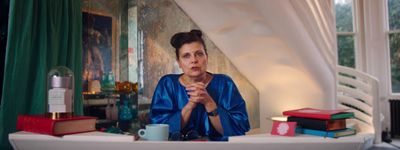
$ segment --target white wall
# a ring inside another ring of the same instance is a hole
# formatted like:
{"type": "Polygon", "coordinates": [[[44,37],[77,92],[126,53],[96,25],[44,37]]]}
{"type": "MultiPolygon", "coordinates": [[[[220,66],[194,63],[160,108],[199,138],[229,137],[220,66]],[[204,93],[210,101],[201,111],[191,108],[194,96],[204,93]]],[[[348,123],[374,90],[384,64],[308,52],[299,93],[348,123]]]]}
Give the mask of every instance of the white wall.
{"type": "Polygon", "coordinates": [[[178,4],[193,20],[212,40],[247,78],[256,86],[260,93],[260,119],[262,132],[269,132],[271,127],[270,117],[281,115],[282,111],[304,107],[328,108],[333,107],[336,92],[335,76],[331,69],[333,64],[327,64],[324,60],[320,51],[305,30],[303,25],[299,20],[298,14],[294,10],[289,0],[253,0],[249,1],[241,0],[175,0],[178,4]]]}

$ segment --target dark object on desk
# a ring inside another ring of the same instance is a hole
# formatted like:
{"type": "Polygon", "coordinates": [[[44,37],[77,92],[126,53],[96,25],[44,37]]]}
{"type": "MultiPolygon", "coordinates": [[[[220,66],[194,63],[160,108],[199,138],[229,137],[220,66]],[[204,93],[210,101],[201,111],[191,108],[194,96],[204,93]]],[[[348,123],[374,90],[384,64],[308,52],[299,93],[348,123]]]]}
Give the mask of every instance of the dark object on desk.
{"type": "Polygon", "coordinates": [[[119,127],[122,131],[127,132],[128,132],[131,127],[132,121],[119,121],[119,127]]]}
{"type": "Polygon", "coordinates": [[[289,116],[287,120],[289,122],[297,122],[297,125],[302,127],[303,128],[313,129],[318,130],[323,130],[328,131],[345,129],[346,127],[346,119],[327,120],[317,119],[305,118],[289,116]]]}
{"type": "Polygon", "coordinates": [[[51,117],[43,115],[22,115],[18,116],[16,129],[25,131],[58,136],[69,134],[78,133],[84,132],[95,131],[96,117],[82,116],[76,116],[68,117],[53,119],[51,117]]]}
{"type": "Polygon", "coordinates": [[[183,133],[179,132],[171,133],[169,139],[171,141],[186,141],[199,140],[200,138],[200,136],[198,132],[194,130],[190,130],[190,131],[183,133]]]}
{"type": "Polygon", "coordinates": [[[118,134],[124,134],[124,133],[121,129],[114,126],[113,126],[106,128],[104,131],[104,132],[118,134]]]}
{"type": "Polygon", "coordinates": [[[104,119],[100,119],[96,121],[96,129],[99,130],[104,129],[108,129],[108,128],[117,126],[117,121],[108,120],[104,119]]]}

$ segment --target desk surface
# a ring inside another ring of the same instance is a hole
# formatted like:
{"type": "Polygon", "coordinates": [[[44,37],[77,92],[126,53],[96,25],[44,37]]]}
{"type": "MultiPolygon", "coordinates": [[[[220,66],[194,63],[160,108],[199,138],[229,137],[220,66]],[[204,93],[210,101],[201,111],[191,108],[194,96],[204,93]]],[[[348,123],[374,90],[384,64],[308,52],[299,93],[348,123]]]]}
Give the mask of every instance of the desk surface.
{"type": "Polygon", "coordinates": [[[295,134],[297,135],[292,137],[288,136],[284,136],[272,135],[268,133],[264,133],[266,134],[258,134],[242,136],[234,136],[229,138],[230,143],[231,142],[235,142],[260,143],[322,143],[326,142],[331,143],[363,143],[372,138],[373,138],[373,135],[368,133],[360,133],[352,136],[348,136],[337,138],[333,138],[316,136],[304,134],[295,134]]]}
{"type": "Polygon", "coordinates": [[[294,149],[298,150],[319,149],[329,150],[344,149],[365,149],[366,135],[359,135],[352,137],[345,137],[334,139],[312,136],[300,135],[302,136],[290,137],[274,136],[267,134],[250,135],[244,136],[231,137],[229,142],[213,142],[207,141],[177,142],[168,141],[164,142],[148,141],[134,141],[132,136],[119,135],[97,132],[93,132],[70,135],[67,135],[63,137],[57,137],[21,131],[9,134],[9,139],[15,150],[23,150],[27,149],[32,150],[51,150],[55,149],[60,150],[81,149],[94,150],[111,150],[127,149],[136,150],[159,149],[167,150],[184,149],[205,150],[222,149],[239,150],[248,149],[279,150],[294,149]]]}

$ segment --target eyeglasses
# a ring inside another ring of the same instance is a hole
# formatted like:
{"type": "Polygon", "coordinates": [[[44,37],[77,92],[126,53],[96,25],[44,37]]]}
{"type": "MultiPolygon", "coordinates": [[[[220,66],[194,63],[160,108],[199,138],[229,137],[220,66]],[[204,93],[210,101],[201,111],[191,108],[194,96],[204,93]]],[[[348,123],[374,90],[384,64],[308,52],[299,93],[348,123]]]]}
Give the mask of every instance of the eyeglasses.
{"type": "Polygon", "coordinates": [[[170,141],[188,141],[198,139],[200,138],[200,136],[198,132],[194,130],[191,130],[185,133],[177,132],[171,134],[170,137],[170,141]]]}

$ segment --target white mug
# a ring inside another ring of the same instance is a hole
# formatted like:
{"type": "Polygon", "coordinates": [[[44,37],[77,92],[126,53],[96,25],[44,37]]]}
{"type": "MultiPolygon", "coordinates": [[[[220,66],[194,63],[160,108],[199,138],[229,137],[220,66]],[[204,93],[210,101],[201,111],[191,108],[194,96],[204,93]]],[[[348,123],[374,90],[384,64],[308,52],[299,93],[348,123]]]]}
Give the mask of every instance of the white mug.
{"type": "Polygon", "coordinates": [[[146,140],[153,141],[167,141],[169,136],[169,125],[167,124],[148,124],[147,126],[146,124],[146,129],[141,129],[138,131],[138,135],[142,138],[146,140]]]}

